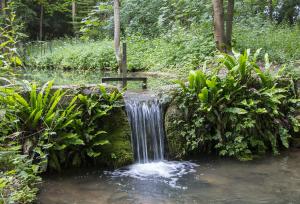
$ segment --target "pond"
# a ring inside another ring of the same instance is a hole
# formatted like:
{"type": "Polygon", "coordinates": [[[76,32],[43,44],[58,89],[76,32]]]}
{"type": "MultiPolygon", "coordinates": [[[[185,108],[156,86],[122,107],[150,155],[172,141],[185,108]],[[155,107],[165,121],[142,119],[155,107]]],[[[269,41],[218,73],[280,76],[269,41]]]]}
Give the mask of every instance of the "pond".
{"type": "Polygon", "coordinates": [[[45,177],[38,203],[45,204],[68,204],[72,203],[83,204],[162,204],[184,203],[189,204],[225,203],[232,204],[267,203],[274,204],[299,203],[300,199],[300,150],[293,150],[286,152],[277,157],[269,156],[250,162],[241,162],[234,160],[207,157],[193,163],[189,162],[162,162],[150,164],[139,164],[123,168],[112,172],[100,170],[86,170],[74,172],[65,172],[60,175],[51,175],[51,177],[45,177]]]}
{"type": "MultiPolygon", "coordinates": [[[[101,77],[118,77],[118,74],[115,72],[104,72],[100,70],[75,70],[71,71],[55,70],[31,69],[24,70],[23,78],[27,80],[35,81],[39,83],[46,83],[47,81],[54,80],[56,85],[76,85],[93,84],[97,84],[101,83],[101,77]]],[[[158,72],[138,72],[134,73],[128,73],[128,76],[133,77],[147,77],[148,79],[147,87],[151,90],[156,90],[163,86],[174,84],[174,79],[178,78],[178,76],[166,73],[158,72]]],[[[142,88],[142,82],[128,82],[128,89],[134,90],[142,88]]],[[[114,82],[111,82],[112,85],[118,85],[114,82]]]]}

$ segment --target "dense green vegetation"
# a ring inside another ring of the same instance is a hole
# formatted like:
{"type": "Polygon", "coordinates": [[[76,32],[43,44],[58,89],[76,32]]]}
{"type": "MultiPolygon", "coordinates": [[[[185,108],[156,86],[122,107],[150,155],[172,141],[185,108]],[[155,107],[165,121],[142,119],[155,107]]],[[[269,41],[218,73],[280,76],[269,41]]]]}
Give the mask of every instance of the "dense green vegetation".
{"type": "MultiPolygon", "coordinates": [[[[209,23],[204,23],[200,26],[196,26],[189,29],[180,27],[176,27],[165,35],[159,37],[153,38],[142,36],[127,37],[128,53],[128,69],[131,71],[170,71],[181,74],[199,67],[203,62],[212,60],[216,52],[214,46],[212,28],[209,23]]],[[[113,41],[109,40],[92,40],[86,41],[78,40],[67,39],[48,42],[41,47],[39,44],[32,46],[28,49],[30,56],[26,67],[53,70],[57,69],[68,70],[89,70],[93,69],[110,70],[117,71],[117,62],[114,55],[113,41]]],[[[236,50],[242,51],[248,48],[255,50],[261,48],[263,53],[270,52],[270,60],[274,61],[274,64],[295,64],[296,69],[299,65],[296,64],[300,58],[299,45],[300,40],[298,27],[291,27],[287,25],[276,25],[260,18],[252,18],[235,24],[234,29],[233,43],[236,50]]]]}
{"type": "MultiPolygon", "coordinates": [[[[214,45],[211,32],[209,32],[210,25],[204,26],[187,31],[183,28],[178,28],[167,36],[152,39],[138,36],[127,38],[128,52],[128,69],[131,71],[140,71],[151,70],[149,71],[177,70],[181,71],[188,70],[198,66],[200,62],[212,57],[214,52],[214,45]]],[[[41,54],[39,46],[32,46],[31,51],[30,60],[27,65],[28,67],[48,69],[50,70],[57,69],[69,69],[73,70],[88,69],[117,70],[117,62],[114,55],[113,42],[109,40],[95,41],[64,40],[51,42],[45,46],[46,54],[41,54]]]]}
{"type": "Polygon", "coordinates": [[[181,90],[178,94],[177,99],[180,107],[186,114],[185,119],[175,121],[178,133],[184,137],[186,144],[183,149],[179,154],[187,154],[193,151],[205,151],[207,152],[216,151],[222,156],[231,156],[243,160],[253,159],[254,156],[266,153],[270,149],[276,155],[281,147],[289,148],[289,140],[295,132],[299,131],[300,124],[295,118],[299,104],[299,100],[294,77],[285,71],[285,66],[276,71],[272,68],[267,53],[265,56],[265,62],[262,69],[258,66],[257,61],[260,49],[254,55],[250,55],[250,50],[246,50],[243,54],[237,53],[233,56],[225,54],[219,58],[220,65],[208,72],[205,65],[202,70],[192,71],[188,77],[189,84],[187,85],[183,82],[178,82],[181,86],[181,90]]]}
{"type": "Polygon", "coordinates": [[[254,50],[261,48],[263,53],[269,53],[271,60],[277,64],[290,63],[294,61],[299,61],[300,57],[300,50],[298,49],[300,45],[300,38],[299,33],[300,31],[298,26],[292,27],[286,24],[280,25],[276,25],[275,23],[264,21],[260,18],[251,18],[251,20],[244,20],[236,24],[234,28],[234,46],[241,51],[245,49],[250,48],[254,50]]]}
{"type": "Polygon", "coordinates": [[[19,202],[26,203],[32,200],[37,190],[32,190],[28,187],[34,187],[32,180],[37,180],[36,173],[44,172],[50,169],[61,171],[62,167],[66,168],[70,166],[78,166],[93,164],[101,154],[101,150],[103,145],[109,144],[109,140],[102,137],[108,133],[103,130],[103,118],[110,114],[113,109],[119,107],[118,102],[122,94],[116,91],[107,94],[105,87],[100,87],[100,91],[88,95],[69,93],[58,90],[51,93],[53,81],[42,86],[38,92],[36,84],[25,84],[28,89],[0,88],[1,126],[1,158],[4,165],[1,165],[1,173],[6,176],[2,180],[1,191],[5,192],[3,199],[6,200],[11,196],[9,193],[16,194],[16,198],[19,202]],[[14,174],[16,177],[16,181],[21,183],[19,188],[15,189],[21,192],[14,192],[13,185],[20,185],[11,181],[14,174]],[[28,190],[28,199],[20,194],[28,190]],[[20,153],[27,156],[22,156],[17,153],[20,153]],[[23,177],[18,174],[26,174],[23,177]],[[24,97],[21,95],[29,93],[24,97]],[[68,97],[72,98],[65,101],[68,97]],[[23,201],[17,199],[26,199],[23,201]],[[36,165],[31,166],[31,163],[36,165]]]}

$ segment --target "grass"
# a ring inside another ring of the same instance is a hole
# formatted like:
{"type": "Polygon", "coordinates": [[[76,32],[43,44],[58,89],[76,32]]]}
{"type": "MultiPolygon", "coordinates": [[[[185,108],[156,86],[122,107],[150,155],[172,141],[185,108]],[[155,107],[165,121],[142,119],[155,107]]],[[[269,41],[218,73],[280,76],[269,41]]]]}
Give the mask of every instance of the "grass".
{"type": "MultiPolygon", "coordinates": [[[[188,30],[180,28],[167,34],[159,38],[151,39],[145,37],[137,36],[127,37],[126,41],[128,48],[128,67],[129,71],[166,71],[179,72],[193,69],[201,64],[205,60],[214,53],[214,46],[213,37],[209,27],[200,27],[188,30]]],[[[38,45],[29,46],[28,51],[30,56],[26,60],[28,67],[41,69],[56,70],[88,70],[93,69],[115,71],[117,66],[115,58],[112,40],[92,41],[81,41],[77,39],[65,39],[63,40],[58,40],[45,44],[42,48],[38,45]]]]}
{"type": "MultiPolygon", "coordinates": [[[[153,39],[138,35],[127,37],[126,40],[128,48],[128,69],[133,72],[138,71],[145,71],[166,72],[178,75],[187,74],[190,70],[195,69],[200,66],[205,60],[209,60],[216,54],[213,37],[211,24],[198,25],[191,28],[189,30],[177,27],[165,34],[153,39]]],[[[92,41],[81,41],[77,39],[65,39],[61,40],[56,40],[48,43],[42,48],[39,46],[29,46],[29,57],[26,61],[28,67],[39,69],[52,70],[89,70],[116,71],[117,67],[117,63],[115,59],[113,42],[112,40],[92,41]]],[[[280,64],[287,63],[296,70],[300,63],[300,28],[296,26],[292,27],[287,25],[276,25],[258,17],[249,19],[236,21],[234,28],[234,45],[235,49],[242,50],[249,48],[256,50],[262,47],[262,53],[268,52],[271,59],[276,64],[280,64]]]]}
{"type": "Polygon", "coordinates": [[[236,24],[234,28],[235,47],[241,50],[245,49],[250,48],[254,50],[261,48],[263,52],[267,52],[271,58],[271,60],[276,62],[278,64],[289,63],[294,62],[295,66],[300,60],[300,27],[296,26],[280,25],[273,24],[268,21],[264,21],[258,18],[254,18],[252,19],[243,21],[236,24]]]}

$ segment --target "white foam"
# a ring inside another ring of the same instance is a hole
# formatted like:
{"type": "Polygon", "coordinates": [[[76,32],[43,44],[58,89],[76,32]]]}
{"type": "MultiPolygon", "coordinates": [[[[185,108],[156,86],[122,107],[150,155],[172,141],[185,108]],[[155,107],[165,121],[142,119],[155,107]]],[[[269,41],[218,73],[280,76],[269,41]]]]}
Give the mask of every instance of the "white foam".
{"type": "Polygon", "coordinates": [[[177,180],[184,175],[195,172],[195,167],[199,165],[189,162],[166,161],[160,161],[156,162],[153,162],[141,164],[135,164],[123,169],[119,169],[109,173],[114,177],[129,177],[137,179],[144,180],[159,181],[167,184],[175,188],[186,188],[181,186],[177,185],[177,180]]]}

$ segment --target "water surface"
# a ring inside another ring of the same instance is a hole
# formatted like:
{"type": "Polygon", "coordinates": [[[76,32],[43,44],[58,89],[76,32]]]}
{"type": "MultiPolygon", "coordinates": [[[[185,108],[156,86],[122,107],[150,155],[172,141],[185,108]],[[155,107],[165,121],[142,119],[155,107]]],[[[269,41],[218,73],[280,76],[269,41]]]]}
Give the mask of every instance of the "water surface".
{"type": "Polygon", "coordinates": [[[211,158],[207,158],[196,162],[196,164],[188,162],[165,162],[161,161],[160,164],[138,164],[123,168],[113,172],[98,170],[86,170],[79,172],[66,172],[58,177],[58,175],[45,178],[39,198],[39,203],[46,204],[70,204],[72,203],[83,204],[171,204],[175,203],[194,204],[223,203],[234,204],[262,203],[279,204],[296,204],[300,203],[300,150],[293,150],[276,157],[268,156],[262,159],[250,162],[241,162],[227,159],[211,158]]]}
{"type": "MultiPolygon", "coordinates": [[[[55,80],[55,85],[76,85],[93,84],[97,84],[101,83],[101,79],[104,77],[121,77],[115,72],[110,71],[105,72],[101,70],[73,70],[69,71],[59,70],[27,69],[23,71],[22,78],[28,80],[43,84],[51,80],[55,80]]],[[[159,73],[151,72],[138,72],[134,73],[130,72],[128,74],[129,77],[148,77],[147,86],[149,90],[155,90],[159,89],[163,86],[170,85],[174,84],[173,80],[179,78],[171,74],[164,73],[158,72],[159,73]]],[[[130,81],[128,84],[128,89],[134,90],[138,90],[142,88],[142,82],[138,82],[130,81]]],[[[109,83],[113,85],[117,85],[119,83],[113,82],[109,83]]]]}

